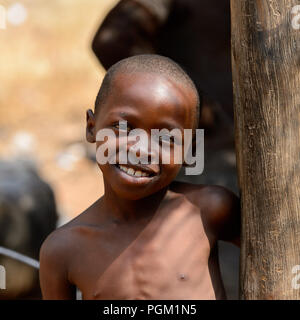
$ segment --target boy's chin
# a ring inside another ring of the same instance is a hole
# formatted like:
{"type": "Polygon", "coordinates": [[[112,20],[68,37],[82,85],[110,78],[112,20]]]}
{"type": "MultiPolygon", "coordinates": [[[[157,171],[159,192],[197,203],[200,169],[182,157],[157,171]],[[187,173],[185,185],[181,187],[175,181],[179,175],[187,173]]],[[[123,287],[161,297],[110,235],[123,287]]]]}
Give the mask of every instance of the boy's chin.
{"type": "Polygon", "coordinates": [[[142,186],[135,186],[121,185],[117,183],[112,182],[110,185],[116,196],[125,200],[131,200],[133,201],[145,199],[158,193],[166,187],[166,186],[167,185],[159,183],[162,181],[156,181],[158,182],[150,185],[142,186]]]}
{"type": "Polygon", "coordinates": [[[115,190],[116,195],[120,198],[131,201],[141,200],[150,196],[154,193],[156,192],[148,192],[150,193],[142,192],[130,192],[127,190],[115,190]]]}

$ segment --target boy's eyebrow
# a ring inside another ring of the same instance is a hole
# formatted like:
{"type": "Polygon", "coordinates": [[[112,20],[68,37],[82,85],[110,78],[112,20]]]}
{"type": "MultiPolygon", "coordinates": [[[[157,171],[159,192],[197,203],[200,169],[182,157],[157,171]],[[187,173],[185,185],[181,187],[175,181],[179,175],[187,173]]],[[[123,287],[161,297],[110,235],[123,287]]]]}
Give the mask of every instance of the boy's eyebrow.
{"type": "MultiPolygon", "coordinates": [[[[184,129],[183,127],[178,124],[173,122],[170,118],[166,119],[157,119],[157,127],[156,125],[155,129],[161,129],[165,128],[170,130],[175,129],[179,129],[183,131],[184,129]]],[[[119,116],[123,118],[139,119],[136,113],[134,112],[129,112],[118,110],[113,110],[108,113],[108,117],[113,116],[119,116]]]]}
{"type": "Polygon", "coordinates": [[[173,121],[165,120],[167,121],[162,120],[157,124],[159,124],[157,129],[164,128],[171,130],[174,129],[179,129],[183,131],[183,130],[182,126],[181,126],[177,124],[173,123],[173,121]]]}

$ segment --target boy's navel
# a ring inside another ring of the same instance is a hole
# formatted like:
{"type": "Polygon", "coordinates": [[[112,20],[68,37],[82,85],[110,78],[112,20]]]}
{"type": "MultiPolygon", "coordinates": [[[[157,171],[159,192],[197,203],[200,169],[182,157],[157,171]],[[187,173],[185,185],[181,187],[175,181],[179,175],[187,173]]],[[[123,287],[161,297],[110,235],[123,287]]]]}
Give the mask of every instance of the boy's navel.
{"type": "Polygon", "coordinates": [[[186,274],[182,273],[180,273],[179,276],[179,280],[183,281],[187,281],[188,280],[186,274]]]}

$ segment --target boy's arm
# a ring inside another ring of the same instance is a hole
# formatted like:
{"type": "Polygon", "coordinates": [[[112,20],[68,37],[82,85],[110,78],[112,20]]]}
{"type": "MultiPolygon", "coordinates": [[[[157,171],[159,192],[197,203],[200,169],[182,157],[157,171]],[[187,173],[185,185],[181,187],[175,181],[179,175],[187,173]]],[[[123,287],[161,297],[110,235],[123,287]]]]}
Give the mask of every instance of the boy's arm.
{"type": "Polygon", "coordinates": [[[233,243],[238,246],[240,246],[240,232],[241,220],[240,199],[232,192],[222,187],[218,186],[213,186],[208,188],[207,192],[206,201],[204,202],[207,220],[211,228],[217,236],[217,240],[221,240],[226,241],[233,243]]]}
{"type": "Polygon", "coordinates": [[[175,181],[170,185],[170,189],[173,191],[185,194],[193,204],[197,206],[201,211],[202,217],[207,228],[209,228],[209,232],[214,234],[216,240],[222,240],[234,243],[238,246],[240,246],[240,233],[241,219],[240,200],[234,193],[223,187],[215,185],[210,186],[206,185],[193,185],[175,181]]]}
{"type": "Polygon", "coordinates": [[[76,299],[76,287],[68,281],[68,276],[66,262],[66,252],[62,251],[62,247],[65,243],[56,238],[55,232],[49,236],[43,244],[40,251],[40,284],[44,301],[45,300],[61,300],[76,299]]]}

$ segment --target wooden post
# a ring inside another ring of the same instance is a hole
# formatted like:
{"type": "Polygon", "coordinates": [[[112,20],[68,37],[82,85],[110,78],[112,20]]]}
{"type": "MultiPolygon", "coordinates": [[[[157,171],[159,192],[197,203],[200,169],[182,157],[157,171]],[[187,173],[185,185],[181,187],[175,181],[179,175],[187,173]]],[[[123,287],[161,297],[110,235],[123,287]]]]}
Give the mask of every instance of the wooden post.
{"type": "Polygon", "coordinates": [[[241,250],[240,299],[300,299],[300,289],[295,285],[300,277],[296,278],[300,263],[300,30],[295,29],[292,24],[293,16],[292,8],[299,4],[299,0],[231,0],[232,38],[232,59],[235,105],[235,123],[237,159],[242,205],[242,239],[241,250]]]}

